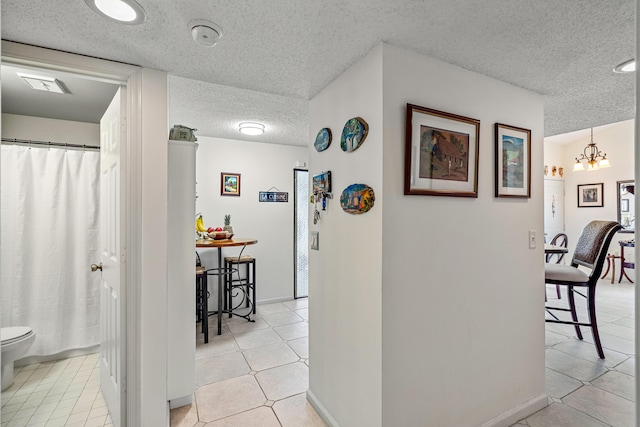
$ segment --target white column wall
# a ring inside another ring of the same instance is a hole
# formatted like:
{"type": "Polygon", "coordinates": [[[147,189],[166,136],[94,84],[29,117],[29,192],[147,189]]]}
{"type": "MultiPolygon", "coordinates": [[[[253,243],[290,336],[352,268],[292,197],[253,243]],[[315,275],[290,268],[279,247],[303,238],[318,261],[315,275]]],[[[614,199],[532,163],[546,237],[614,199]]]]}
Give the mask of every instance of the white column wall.
{"type": "Polygon", "coordinates": [[[383,298],[383,424],[451,426],[507,425],[547,404],[544,392],[543,250],[542,239],[536,249],[528,249],[528,231],[533,230],[543,236],[543,105],[541,96],[496,80],[392,46],[384,45],[384,127],[383,298]],[[405,116],[406,102],[480,120],[478,198],[403,196],[405,116]],[[532,139],[531,199],[494,198],[495,154],[494,126],[496,122],[531,129],[532,139]]]}
{"type": "MultiPolygon", "coordinates": [[[[293,198],[293,170],[298,162],[308,162],[308,147],[292,146],[198,136],[199,146],[196,159],[196,212],[201,212],[205,223],[209,227],[223,227],[225,214],[231,214],[231,223],[236,237],[258,238],[258,244],[247,247],[244,253],[255,257],[257,277],[256,298],[259,304],[285,300],[293,298],[294,263],[293,242],[294,207],[293,198]],[[220,196],[220,172],[241,173],[240,196],[220,196]],[[289,202],[258,202],[259,191],[268,191],[273,187],[289,194],[289,202]]],[[[216,249],[199,248],[202,264],[209,268],[216,267],[216,249]]],[[[223,249],[223,256],[233,256],[239,253],[239,248],[223,249]]],[[[195,217],[193,233],[195,239],[195,217]]]]}
{"type": "Polygon", "coordinates": [[[309,250],[309,273],[310,381],[308,397],[317,408],[336,425],[353,427],[358,426],[374,427],[381,426],[381,338],[382,206],[382,47],[379,46],[328,86],[310,102],[310,177],[324,171],[330,170],[332,174],[332,198],[317,224],[310,223],[310,231],[319,231],[319,251],[309,250]],[[341,208],[339,200],[342,190],[352,183],[364,183],[373,188],[376,196],[375,204],[369,212],[361,215],[346,214],[341,208]],[[346,121],[357,116],[361,117],[369,124],[369,133],[362,146],[352,153],[344,153],[340,147],[341,132],[346,121]],[[318,131],[325,127],[331,128],[333,140],[328,150],[318,153],[312,146],[318,131]]]}

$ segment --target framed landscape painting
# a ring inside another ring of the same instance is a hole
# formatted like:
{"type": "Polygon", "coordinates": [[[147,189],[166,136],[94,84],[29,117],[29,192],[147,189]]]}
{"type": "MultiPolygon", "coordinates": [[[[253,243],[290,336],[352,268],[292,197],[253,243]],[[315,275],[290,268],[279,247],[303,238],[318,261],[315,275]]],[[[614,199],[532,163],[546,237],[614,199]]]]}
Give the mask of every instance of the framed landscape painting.
{"type": "Polygon", "coordinates": [[[479,120],[414,105],[407,103],[406,119],[405,172],[404,195],[426,195],[468,197],[477,197],[479,132],[480,126],[479,120]]]}
{"type": "Polygon", "coordinates": [[[221,175],[221,195],[228,196],[240,196],[240,179],[241,175],[236,173],[226,173],[224,171],[221,175]]]}
{"type": "Polygon", "coordinates": [[[578,193],[577,196],[578,200],[577,207],[603,207],[603,183],[597,183],[595,184],[586,184],[578,185],[577,188],[578,193]]]}
{"type": "Polygon", "coordinates": [[[504,124],[495,123],[495,197],[530,198],[531,180],[531,132],[530,130],[504,124]]]}

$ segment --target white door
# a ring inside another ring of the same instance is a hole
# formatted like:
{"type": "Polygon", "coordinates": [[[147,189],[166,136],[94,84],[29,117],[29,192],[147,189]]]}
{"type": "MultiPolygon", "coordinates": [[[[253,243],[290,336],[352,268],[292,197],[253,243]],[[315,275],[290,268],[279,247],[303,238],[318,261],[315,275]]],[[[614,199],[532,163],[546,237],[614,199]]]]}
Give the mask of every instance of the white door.
{"type": "Polygon", "coordinates": [[[565,184],[564,180],[558,180],[544,179],[544,223],[545,239],[548,243],[557,233],[565,232],[564,214],[565,184]]]}
{"type": "Polygon", "coordinates": [[[125,243],[123,221],[125,209],[124,201],[125,193],[122,173],[125,169],[120,157],[125,154],[122,145],[126,139],[126,88],[120,87],[100,122],[101,146],[100,184],[101,190],[101,261],[102,265],[101,282],[101,354],[100,358],[101,374],[101,388],[115,427],[120,426],[125,422],[125,368],[124,364],[125,360],[125,305],[122,291],[125,281],[125,243]]]}

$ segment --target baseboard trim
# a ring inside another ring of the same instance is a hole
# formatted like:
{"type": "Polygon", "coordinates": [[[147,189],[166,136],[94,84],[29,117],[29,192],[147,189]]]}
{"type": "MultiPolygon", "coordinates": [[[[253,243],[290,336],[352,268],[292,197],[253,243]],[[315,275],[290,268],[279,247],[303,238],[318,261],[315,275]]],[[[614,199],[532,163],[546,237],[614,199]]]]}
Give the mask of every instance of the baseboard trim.
{"type": "Polygon", "coordinates": [[[336,421],[322,404],[315,396],[311,390],[307,390],[307,399],[309,402],[315,409],[318,414],[326,424],[330,427],[339,427],[339,425],[336,421]]]}
{"type": "Polygon", "coordinates": [[[180,407],[189,405],[192,403],[193,399],[192,400],[193,395],[189,395],[189,396],[180,397],[180,398],[171,399],[169,402],[169,407],[170,409],[174,409],[180,407]]]}
{"type": "Polygon", "coordinates": [[[544,393],[536,397],[515,407],[493,419],[481,425],[481,427],[509,427],[516,423],[520,420],[548,406],[548,396],[544,393]]]}
{"type": "Polygon", "coordinates": [[[289,301],[294,299],[293,296],[286,296],[288,297],[283,297],[268,299],[260,300],[256,301],[256,305],[258,306],[266,304],[278,303],[279,302],[289,301]]]}
{"type": "Polygon", "coordinates": [[[83,348],[67,350],[59,353],[50,355],[30,356],[17,360],[14,364],[15,367],[25,366],[38,363],[42,363],[86,355],[92,354],[100,352],[100,344],[94,346],[83,348]]]}

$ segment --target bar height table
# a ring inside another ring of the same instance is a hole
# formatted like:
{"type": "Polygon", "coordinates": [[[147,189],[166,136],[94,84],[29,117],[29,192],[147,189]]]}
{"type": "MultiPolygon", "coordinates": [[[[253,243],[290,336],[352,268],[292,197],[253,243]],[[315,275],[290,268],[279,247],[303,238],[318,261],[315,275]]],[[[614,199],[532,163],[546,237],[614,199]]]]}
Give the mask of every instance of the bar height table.
{"type": "MultiPolygon", "coordinates": [[[[218,335],[221,335],[221,325],[223,310],[222,306],[223,290],[223,282],[222,278],[225,273],[223,272],[224,268],[222,260],[222,248],[244,246],[256,244],[259,240],[252,238],[231,238],[233,239],[207,240],[196,240],[196,248],[217,248],[217,257],[218,265],[217,269],[218,283],[218,300],[217,305],[218,335]]],[[[207,323],[207,318],[202,320],[207,323]]],[[[202,298],[206,298],[206,288],[204,297],[202,298]]],[[[208,326],[206,334],[208,335],[208,326]]]]}

